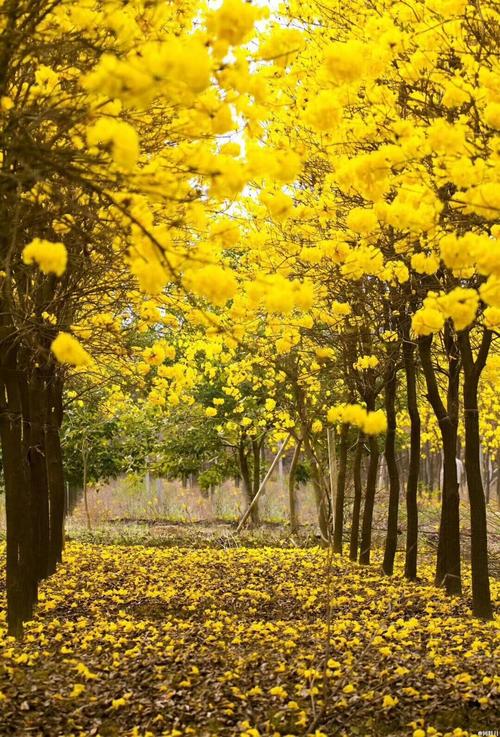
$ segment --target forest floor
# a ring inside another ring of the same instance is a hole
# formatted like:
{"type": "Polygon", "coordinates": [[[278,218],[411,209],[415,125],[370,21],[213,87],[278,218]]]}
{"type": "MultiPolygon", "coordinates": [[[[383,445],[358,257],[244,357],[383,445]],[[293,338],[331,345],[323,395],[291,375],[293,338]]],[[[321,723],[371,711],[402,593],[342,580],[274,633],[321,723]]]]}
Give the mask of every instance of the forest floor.
{"type": "MultiPolygon", "coordinates": [[[[240,533],[236,533],[238,519],[201,519],[187,523],[181,520],[158,516],[152,517],[95,515],[89,530],[81,504],[67,523],[67,539],[73,541],[94,544],[142,545],[159,547],[220,548],[225,549],[237,547],[258,548],[264,546],[283,548],[305,548],[317,546],[320,542],[317,524],[310,522],[301,524],[297,533],[291,535],[290,526],[286,519],[265,520],[259,527],[253,529],[247,525],[240,533]]],[[[436,496],[423,498],[419,501],[419,548],[424,556],[434,556],[437,547],[440,512],[440,500],[436,496]]],[[[487,508],[489,554],[491,575],[500,579],[500,511],[496,502],[492,501],[487,508]]],[[[387,499],[382,493],[375,506],[372,536],[374,548],[382,548],[385,541],[387,499]]],[[[466,563],[470,557],[470,525],[468,500],[462,500],[460,524],[462,557],[466,563]]],[[[406,514],[403,502],[400,507],[397,558],[404,556],[406,528],[406,514]]],[[[347,551],[349,544],[350,526],[351,520],[347,514],[344,532],[344,543],[347,551]]]]}
{"type": "MultiPolygon", "coordinates": [[[[449,599],[432,585],[432,561],[424,554],[418,584],[403,580],[399,562],[393,578],[382,577],[377,553],[372,567],[360,567],[317,547],[273,547],[100,545],[70,541],[56,575],[42,585],[37,617],[28,624],[22,644],[5,637],[4,618],[0,620],[0,731],[2,737],[92,737],[271,736],[383,737],[478,734],[499,728],[494,700],[498,624],[479,622],[470,616],[470,582],[466,573],[464,598],[449,599]]],[[[0,594],[0,610],[5,605],[4,586],[0,594]]]]}

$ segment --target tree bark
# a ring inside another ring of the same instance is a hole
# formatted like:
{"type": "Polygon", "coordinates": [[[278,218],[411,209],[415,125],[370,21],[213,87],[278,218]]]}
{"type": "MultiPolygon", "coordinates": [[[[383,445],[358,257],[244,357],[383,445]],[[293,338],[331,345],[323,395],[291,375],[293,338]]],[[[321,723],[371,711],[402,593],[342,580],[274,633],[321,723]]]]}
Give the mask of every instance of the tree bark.
{"type": "Polygon", "coordinates": [[[443,446],[443,479],[442,502],[436,570],[436,585],[445,587],[448,595],[460,595],[462,590],[461,583],[460,535],[459,518],[459,497],[456,462],[458,419],[458,402],[460,366],[458,349],[448,326],[445,326],[445,342],[448,359],[448,383],[446,408],[441,398],[431,356],[432,336],[426,336],[419,339],[419,348],[421,361],[427,387],[428,398],[439,424],[443,446]]]}
{"type": "Polygon", "coordinates": [[[470,505],[471,533],[471,561],[473,612],[475,616],[485,619],[493,619],[493,611],[490,592],[488,564],[487,525],[485,498],[481,474],[479,415],[478,400],[478,383],[487,358],[492,338],[491,331],[485,330],[476,360],[474,360],[468,329],[459,333],[459,344],[464,370],[463,390],[465,434],[465,465],[470,505]]]}
{"type": "Polygon", "coordinates": [[[330,538],[330,530],[328,508],[328,498],[325,490],[322,484],[321,478],[318,467],[317,460],[314,453],[306,430],[305,431],[303,441],[306,454],[311,466],[311,474],[318,517],[318,522],[321,536],[326,543],[330,538]]]}
{"type": "Polygon", "coordinates": [[[370,435],[368,443],[370,455],[367,476],[365,496],[365,502],[363,512],[359,558],[359,564],[368,565],[370,561],[373,513],[377,480],[379,457],[379,452],[378,439],[376,435],[370,435]]]}
{"type": "Polygon", "coordinates": [[[48,386],[48,403],[45,430],[45,441],[48,485],[49,489],[50,515],[50,533],[48,567],[49,575],[55,571],[57,563],[61,562],[64,542],[65,489],[63,459],[60,438],[60,428],[62,420],[62,385],[53,377],[48,386]]]}
{"type": "Polygon", "coordinates": [[[294,450],[291,463],[288,482],[289,502],[290,528],[292,534],[296,534],[299,530],[299,526],[297,508],[297,496],[296,473],[301,451],[302,441],[299,439],[294,450]]]}
{"type": "Polygon", "coordinates": [[[408,336],[403,343],[403,355],[406,379],[407,406],[410,418],[410,452],[406,491],[407,528],[405,558],[405,577],[411,580],[415,580],[417,576],[418,534],[418,506],[417,501],[420,466],[421,440],[421,421],[418,407],[415,360],[415,344],[411,343],[408,336]]]}
{"type": "Polygon", "coordinates": [[[261,480],[261,475],[260,471],[261,467],[261,444],[255,440],[251,440],[253,464],[252,467],[253,471],[252,476],[252,498],[254,498],[259,489],[261,480]]]}
{"type": "Polygon", "coordinates": [[[23,637],[23,622],[31,618],[37,598],[37,581],[35,572],[29,470],[25,447],[26,430],[24,422],[19,382],[24,381],[24,376],[17,368],[17,347],[8,341],[3,341],[0,371],[0,430],[2,446],[3,471],[6,499],[7,549],[6,587],[7,591],[7,619],[8,633],[17,638],[23,637]]]}
{"type": "Polygon", "coordinates": [[[47,459],[44,428],[47,412],[47,395],[46,382],[39,369],[34,368],[30,377],[27,394],[28,398],[25,417],[29,434],[29,441],[28,458],[30,466],[30,472],[32,503],[32,521],[35,538],[35,548],[36,574],[39,581],[47,577],[49,570],[49,541],[50,537],[49,524],[49,493],[47,473],[47,459]]]}
{"type": "Polygon", "coordinates": [[[353,464],[353,478],[354,494],[352,514],[352,522],[350,540],[350,559],[356,562],[358,555],[359,527],[360,519],[362,492],[362,478],[361,471],[363,448],[363,437],[360,432],[356,446],[353,464]]]}
{"type": "Polygon", "coordinates": [[[344,522],[344,507],[347,467],[348,439],[349,427],[347,424],[343,424],[340,431],[340,439],[339,462],[337,482],[337,492],[335,502],[334,531],[333,534],[333,551],[342,555],[342,546],[344,522]]]}
{"type": "Polygon", "coordinates": [[[393,575],[394,562],[397,546],[398,524],[398,513],[400,489],[399,474],[396,459],[396,450],[395,446],[396,436],[396,413],[395,406],[397,383],[397,373],[395,367],[392,367],[386,379],[385,388],[385,406],[387,418],[387,427],[384,452],[389,480],[389,502],[387,530],[384,555],[382,567],[383,571],[386,575],[393,575]]]}
{"type": "Polygon", "coordinates": [[[84,505],[87,523],[87,527],[90,532],[91,529],[91,523],[90,512],[88,502],[88,451],[86,443],[86,439],[83,440],[82,451],[83,479],[83,487],[84,505]]]}
{"type": "Polygon", "coordinates": [[[498,451],[496,455],[497,463],[497,468],[496,487],[496,491],[497,503],[500,507],[500,451],[498,451]]]}
{"type": "MultiPolygon", "coordinates": [[[[247,505],[250,505],[253,499],[253,490],[252,481],[245,445],[245,440],[241,439],[238,448],[238,462],[243,485],[244,493],[247,501],[247,505]]],[[[252,525],[257,526],[260,524],[258,501],[251,507],[250,517],[252,525]]]]}

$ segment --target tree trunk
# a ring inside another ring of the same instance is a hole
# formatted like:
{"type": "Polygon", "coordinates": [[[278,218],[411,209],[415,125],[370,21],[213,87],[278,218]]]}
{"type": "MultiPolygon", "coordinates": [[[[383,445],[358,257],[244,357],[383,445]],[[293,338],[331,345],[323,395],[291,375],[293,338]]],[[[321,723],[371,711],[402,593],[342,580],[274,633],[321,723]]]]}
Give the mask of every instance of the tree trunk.
{"type": "Polygon", "coordinates": [[[290,530],[292,534],[296,534],[299,530],[299,526],[297,508],[297,495],[296,472],[300,456],[302,441],[298,439],[292,458],[289,474],[288,484],[289,500],[290,530]]]}
{"type": "Polygon", "coordinates": [[[439,424],[443,445],[443,479],[442,502],[436,570],[436,585],[445,586],[448,595],[461,595],[461,585],[460,533],[459,520],[459,497],[456,462],[458,418],[458,400],[460,369],[458,349],[448,327],[445,331],[445,342],[448,358],[448,383],[446,408],[441,398],[431,356],[432,336],[427,336],[419,339],[420,356],[427,387],[428,398],[439,424]]]}
{"type": "Polygon", "coordinates": [[[2,343],[0,397],[0,430],[2,446],[3,472],[6,498],[7,556],[6,584],[7,592],[7,618],[8,634],[19,638],[23,635],[23,622],[31,618],[37,598],[37,582],[34,563],[31,502],[28,461],[24,452],[26,429],[24,423],[19,383],[25,378],[17,368],[17,349],[6,342],[2,343]]]}
{"type": "Polygon", "coordinates": [[[496,458],[497,467],[496,486],[496,491],[497,503],[500,507],[500,451],[497,451],[496,458]]]}
{"type": "Polygon", "coordinates": [[[435,474],[436,462],[436,455],[431,453],[430,447],[428,442],[427,444],[427,459],[428,477],[427,481],[429,489],[428,488],[429,492],[433,492],[436,486],[435,482],[436,472],[435,474]]]}
{"type": "Polygon", "coordinates": [[[39,370],[35,368],[30,378],[28,388],[28,398],[25,417],[29,433],[29,443],[28,458],[30,466],[30,471],[32,502],[32,521],[36,543],[34,552],[36,564],[36,574],[39,581],[47,577],[49,570],[49,493],[47,473],[47,460],[44,429],[47,413],[47,393],[46,384],[39,370]]]}
{"type": "Polygon", "coordinates": [[[359,529],[362,493],[362,478],[361,471],[363,448],[363,437],[360,432],[356,446],[353,464],[353,478],[354,494],[352,514],[352,522],[350,540],[350,559],[356,562],[358,555],[359,529]]]}
{"type": "Polygon", "coordinates": [[[342,545],[344,521],[344,509],[347,463],[349,426],[343,423],[340,433],[340,444],[339,461],[337,483],[337,492],[335,502],[334,531],[333,534],[333,551],[342,555],[342,545]]]}
{"type": "Polygon", "coordinates": [[[252,467],[253,471],[252,476],[252,498],[255,496],[259,489],[261,480],[261,475],[260,471],[261,467],[261,447],[257,440],[251,440],[253,464],[252,467]]]}
{"type": "Polygon", "coordinates": [[[493,619],[489,580],[486,507],[481,472],[478,396],[478,382],[486,361],[492,338],[491,331],[485,330],[476,361],[474,361],[470,340],[469,331],[461,331],[459,341],[464,369],[463,395],[464,401],[465,445],[465,464],[470,505],[471,533],[471,560],[473,611],[475,616],[485,619],[493,619]]]}
{"type": "Polygon", "coordinates": [[[315,455],[313,452],[307,432],[306,429],[303,438],[305,452],[311,466],[311,474],[318,517],[318,522],[321,536],[326,543],[330,538],[330,530],[328,508],[328,498],[325,490],[322,484],[317,462],[315,455]]]}
{"type": "Polygon", "coordinates": [[[63,461],[60,437],[60,427],[62,419],[62,386],[53,378],[48,387],[48,407],[45,431],[45,438],[47,473],[49,491],[50,513],[50,536],[48,570],[49,574],[54,572],[58,562],[61,562],[64,542],[65,490],[63,461]]]}
{"type": "Polygon", "coordinates": [[[389,504],[386,539],[382,570],[387,575],[393,575],[394,562],[397,546],[398,524],[398,514],[400,486],[396,457],[395,443],[396,439],[396,413],[395,406],[397,383],[397,375],[396,370],[393,366],[386,378],[385,391],[385,406],[387,418],[387,430],[385,440],[385,457],[389,482],[389,504]]]}
{"type": "Polygon", "coordinates": [[[373,513],[376,489],[379,460],[379,449],[377,435],[370,435],[368,440],[370,454],[366,485],[365,500],[363,512],[359,558],[359,563],[367,566],[370,562],[373,513]]]}
{"type": "MultiPolygon", "coordinates": [[[[253,499],[253,491],[251,478],[247,455],[245,451],[245,441],[241,440],[238,447],[238,461],[244,492],[248,506],[250,505],[253,499]]],[[[260,522],[259,516],[258,501],[251,507],[250,517],[252,525],[258,526],[260,522]]]]}
{"type": "Polygon", "coordinates": [[[484,486],[485,500],[487,505],[490,500],[491,472],[491,467],[490,454],[488,449],[485,454],[481,450],[482,464],[485,470],[485,479],[484,486]]]}
{"type": "Polygon", "coordinates": [[[407,393],[407,403],[410,420],[410,451],[406,491],[407,526],[405,560],[405,577],[411,580],[415,580],[417,576],[418,530],[418,506],[417,501],[420,464],[421,442],[421,424],[418,406],[415,361],[415,345],[405,338],[403,345],[403,354],[405,369],[407,393]]]}
{"type": "Polygon", "coordinates": [[[86,445],[86,440],[84,440],[84,444],[82,447],[83,476],[83,487],[84,505],[87,523],[87,527],[90,532],[91,528],[91,521],[88,500],[88,453],[86,445]]]}
{"type": "Polygon", "coordinates": [[[360,432],[354,453],[353,470],[352,468],[354,491],[354,497],[352,507],[352,514],[351,535],[349,545],[349,559],[356,561],[358,558],[359,536],[359,522],[361,515],[361,500],[363,489],[361,474],[361,465],[363,458],[363,436],[360,432]]]}
{"type": "Polygon", "coordinates": [[[301,431],[305,454],[310,463],[311,469],[311,478],[313,486],[318,517],[318,522],[321,536],[324,542],[329,542],[331,535],[329,508],[328,509],[329,500],[328,496],[317,459],[312,447],[309,434],[310,428],[307,418],[305,395],[303,390],[297,383],[295,386],[295,393],[297,404],[298,413],[300,418],[301,431]]]}

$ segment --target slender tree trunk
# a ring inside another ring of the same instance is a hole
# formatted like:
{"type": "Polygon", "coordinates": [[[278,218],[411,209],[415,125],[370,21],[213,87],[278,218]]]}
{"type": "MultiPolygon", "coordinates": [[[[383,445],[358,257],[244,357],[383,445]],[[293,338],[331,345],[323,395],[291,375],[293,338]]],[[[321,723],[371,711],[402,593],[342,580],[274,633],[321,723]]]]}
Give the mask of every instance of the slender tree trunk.
{"type": "Polygon", "coordinates": [[[65,491],[63,461],[60,437],[60,427],[62,419],[62,386],[53,376],[48,388],[48,407],[45,431],[45,437],[46,457],[50,507],[50,539],[48,569],[49,574],[54,572],[58,562],[61,562],[64,539],[65,491]]]}
{"type": "Polygon", "coordinates": [[[47,472],[47,459],[44,428],[47,412],[47,390],[45,381],[39,370],[35,368],[29,380],[27,408],[29,413],[25,414],[29,435],[29,443],[28,458],[30,466],[30,472],[32,501],[33,527],[37,544],[34,552],[36,564],[36,574],[39,581],[47,577],[49,572],[49,541],[50,537],[49,524],[49,494],[47,472]]]}
{"type": "MultiPolygon", "coordinates": [[[[252,439],[252,454],[253,458],[252,471],[252,500],[259,490],[261,479],[261,448],[260,443],[252,439]]],[[[260,525],[260,515],[258,507],[258,502],[253,506],[257,508],[256,512],[251,514],[252,525],[260,525]]]]}
{"type": "Polygon", "coordinates": [[[448,383],[446,408],[441,398],[431,356],[432,336],[427,336],[419,339],[420,356],[427,387],[428,398],[439,423],[443,446],[443,481],[442,502],[436,571],[436,585],[440,586],[445,585],[448,595],[461,595],[461,585],[460,529],[459,522],[459,497],[456,460],[458,417],[458,400],[460,369],[458,349],[447,327],[445,338],[448,357],[448,383]]]}
{"type": "Polygon", "coordinates": [[[254,440],[253,439],[251,443],[252,449],[253,467],[252,482],[252,492],[253,490],[252,499],[259,489],[261,480],[261,475],[260,471],[261,467],[261,450],[260,443],[254,440]]]}
{"type": "Polygon", "coordinates": [[[427,463],[428,475],[427,482],[430,492],[434,491],[436,485],[435,481],[436,473],[435,475],[436,461],[435,454],[432,454],[428,443],[427,446],[427,463]]]}
{"type": "Polygon", "coordinates": [[[358,549],[360,516],[362,495],[362,465],[363,443],[363,437],[360,432],[356,446],[353,464],[353,478],[354,494],[352,514],[352,522],[350,540],[350,559],[356,562],[358,555],[358,549]]]}
{"type": "Polygon", "coordinates": [[[327,441],[328,463],[329,470],[328,477],[328,487],[329,495],[328,499],[329,505],[329,524],[332,531],[332,539],[335,522],[335,513],[337,493],[338,478],[337,461],[336,436],[335,427],[331,427],[327,429],[327,441]]]}
{"type": "Polygon", "coordinates": [[[309,432],[309,424],[307,420],[306,403],[304,392],[297,382],[295,386],[295,392],[305,454],[310,463],[311,469],[311,478],[314,492],[320,532],[322,538],[325,543],[329,541],[331,536],[331,529],[329,524],[330,518],[328,506],[329,502],[328,496],[317,459],[311,444],[309,432]]]}
{"type": "Polygon", "coordinates": [[[343,424],[340,431],[340,438],[339,461],[337,483],[337,492],[335,502],[334,531],[333,534],[333,551],[342,555],[342,546],[344,522],[344,508],[347,466],[348,442],[349,425],[343,424]]]}
{"type": "MultiPolygon", "coordinates": [[[[247,455],[245,449],[245,441],[241,440],[238,447],[238,461],[244,492],[248,506],[250,505],[253,499],[253,491],[252,480],[249,467],[247,455]]],[[[251,524],[254,526],[258,526],[260,522],[258,503],[258,501],[252,506],[250,514],[251,524]]]]}
{"type": "Polygon", "coordinates": [[[490,454],[488,450],[484,454],[481,449],[482,463],[485,470],[485,480],[484,487],[485,499],[487,505],[490,500],[491,473],[491,467],[490,454]]]}
{"type": "Polygon", "coordinates": [[[368,565],[370,560],[373,514],[380,452],[379,451],[378,440],[377,435],[370,435],[368,441],[370,454],[366,485],[365,502],[363,512],[359,558],[359,564],[368,565]]]}
{"type": "Polygon", "coordinates": [[[309,438],[306,429],[303,438],[304,447],[306,454],[311,466],[311,474],[318,517],[318,522],[322,538],[326,543],[330,538],[330,531],[328,507],[328,500],[327,495],[322,483],[315,455],[313,452],[309,438]]]}
{"type": "Polygon", "coordinates": [[[289,474],[288,482],[289,502],[290,528],[292,534],[296,534],[299,530],[299,526],[297,508],[297,495],[296,472],[299,461],[302,442],[299,438],[297,442],[292,458],[289,474]]]}
{"type": "Polygon", "coordinates": [[[284,461],[284,457],[281,457],[278,464],[278,487],[281,493],[285,488],[285,484],[284,461]]]}
{"type": "Polygon", "coordinates": [[[421,424],[418,406],[415,361],[415,345],[405,338],[403,345],[403,355],[405,368],[407,392],[407,403],[410,420],[410,452],[406,491],[407,529],[405,559],[405,577],[412,580],[417,578],[418,532],[418,508],[417,501],[420,464],[421,440],[421,424]]]}
{"type": "Polygon", "coordinates": [[[88,501],[88,453],[86,445],[86,441],[84,439],[84,445],[82,448],[83,474],[83,486],[84,506],[86,515],[87,525],[89,532],[91,529],[91,521],[89,508],[88,501]]]}
{"type": "Polygon", "coordinates": [[[496,455],[497,470],[496,483],[496,491],[497,503],[500,507],[500,451],[498,451],[496,455]]]}
{"type": "Polygon", "coordinates": [[[489,580],[486,507],[481,473],[478,395],[478,382],[486,361],[492,338],[491,331],[485,330],[476,362],[474,360],[470,340],[469,331],[461,331],[459,341],[464,369],[463,395],[464,401],[465,445],[465,464],[470,505],[471,533],[471,557],[473,612],[475,616],[485,619],[493,619],[489,580]]]}
{"type": "Polygon", "coordinates": [[[385,390],[385,406],[387,418],[387,430],[385,440],[385,457],[389,481],[389,504],[386,539],[382,570],[387,575],[393,575],[394,562],[397,546],[398,524],[398,514],[400,486],[396,457],[395,443],[396,439],[396,413],[395,406],[397,383],[397,370],[393,367],[386,379],[385,390]]]}

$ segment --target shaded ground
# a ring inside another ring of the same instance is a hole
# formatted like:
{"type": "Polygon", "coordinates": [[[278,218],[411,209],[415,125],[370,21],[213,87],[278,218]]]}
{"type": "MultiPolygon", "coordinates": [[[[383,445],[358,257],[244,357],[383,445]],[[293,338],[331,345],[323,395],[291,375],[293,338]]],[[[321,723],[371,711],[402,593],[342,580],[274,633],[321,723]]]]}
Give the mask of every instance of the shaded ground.
{"type": "MultiPolygon", "coordinates": [[[[320,549],[160,548],[86,545],[69,543],[64,566],[44,585],[37,619],[29,625],[23,645],[3,638],[0,671],[0,722],[3,735],[133,737],[186,735],[255,737],[262,735],[370,736],[413,735],[418,719],[446,734],[457,728],[473,732],[495,729],[495,625],[470,619],[468,598],[451,600],[430,586],[405,583],[398,574],[393,580],[381,577],[376,568],[359,568],[335,557],[329,566],[326,552],[320,549]]],[[[431,578],[431,567],[424,567],[421,574],[431,578]]]]}

